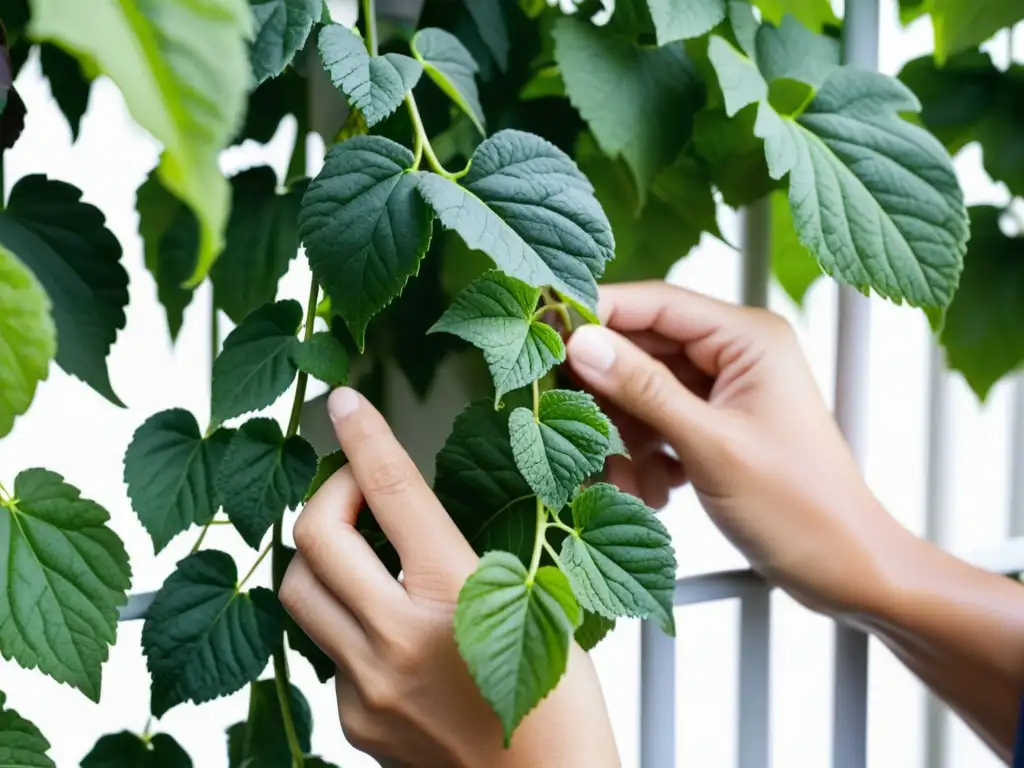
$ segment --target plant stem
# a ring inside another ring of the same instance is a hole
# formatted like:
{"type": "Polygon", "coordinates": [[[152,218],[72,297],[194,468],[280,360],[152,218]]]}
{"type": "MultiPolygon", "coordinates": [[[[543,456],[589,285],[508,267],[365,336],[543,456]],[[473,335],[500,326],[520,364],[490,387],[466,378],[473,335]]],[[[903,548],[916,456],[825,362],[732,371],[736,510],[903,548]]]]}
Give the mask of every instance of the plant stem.
{"type": "Polygon", "coordinates": [[[291,711],[290,690],[287,665],[283,643],[273,654],[275,687],[282,715],[285,733],[292,759],[292,768],[303,768],[304,762],[303,751],[294,724],[291,711]]]}
{"type": "Polygon", "coordinates": [[[535,421],[539,421],[540,393],[539,380],[535,379],[532,383],[533,414],[535,421]]]}
{"type": "Polygon", "coordinates": [[[206,523],[201,530],[200,534],[195,543],[190,551],[190,554],[194,554],[199,551],[201,545],[206,536],[209,529],[213,521],[206,523]]]}
{"type": "Polygon", "coordinates": [[[374,0],[362,0],[362,9],[366,31],[366,41],[367,49],[371,56],[376,56],[378,53],[378,48],[374,0]]]}
{"type": "Polygon", "coordinates": [[[532,585],[538,570],[543,546],[546,538],[547,518],[547,513],[544,505],[539,496],[536,499],[536,528],[534,546],[529,570],[526,582],[527,586],[532,585]]]}
{"type": "Polygon", "coordinates": [[[0,481],[0,501],[9,501],[11,497],[4,485],[0,481]]]}
{"type": "Polygon", "coordinates": [[[556,516],[550,521],[549,526],[557,528],[563,530],[572,535],[577,535],[577,531],[575,529],[561,521],[561,519],[556,516]]]}
{"type": "Polygon", "coordinates": [[[554,561],[558,563],[560,558],[558,554],[552,546],[545,537],[543,540],[543,546],[545,551],[547,551],[554,561]]]}
{"type": "MultiPolygon", "coordinates": [[[[300,371],[297,378],[296,388],[289,421],[286,432],[286,438],[297,434],[309,375],[300,371]]],[[[313,334],[319,295],[319,286],[314,277],[311,281],[310,292],[307,303],[305,323],[303,331],[303,340],[308,341],[313,334]]]]}
{"type": "Polygon", "coordinates": [[[273,542],[270,542],[261,552],[256,560],[249,570],[241,580],[236,588],[236,591],[240,591],[242,587],[252,576],[258,567],[272,550],[273,548],[273,542]]]}
{"type": "MultiPolygon", "coordinates": [[[[459,173],[452,173],[446,170],[440,162],[433,149],[428,137],[412,92],[406,92],[405,100],[415,131],[416,150],[421,150],[426,155],[429,165],[434,172],[450,180],[456,180],[462,176],[468,171],[468,167],[459,173]]],[[[417,163],[413,166],[417,168],[421,153],[417,151],[416,155],[417,163]]]]}

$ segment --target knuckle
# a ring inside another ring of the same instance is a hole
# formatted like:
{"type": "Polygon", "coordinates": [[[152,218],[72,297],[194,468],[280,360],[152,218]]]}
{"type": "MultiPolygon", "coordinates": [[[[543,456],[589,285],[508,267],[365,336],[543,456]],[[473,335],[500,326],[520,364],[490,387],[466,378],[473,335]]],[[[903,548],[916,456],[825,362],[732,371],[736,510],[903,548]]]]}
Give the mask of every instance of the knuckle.
{"type": "Polygon", "coordinates": [[[374,713],[386,713],[395,711],[400,703],[398,688],[392,675],[381,672],[377,672],[363,682],[361,694],[368,710],[374,713]]]}
{"type": "Polygon", "coordinates": [[[390,666],[400,675],[419,668],[422,662],[419,643],[417,641],[418,632],[407,631],[400,634],[392,634],[383,639],[382,648],[384,654],[388,660],[390,666]]]}
{"type": "Polygon", "coordinates": [[[372,720],[366,712],[360,708],[354,707],[340,712],[341,725],[346,739],[350,745],[361,752],[372,754],[378,752],[383,745],[372,720]]]}
{"type": "Polygon", "coordinates": [[[316,516],[312,514],[312,510],[308,510],[299,516],[293,529],[293,538],[297,549],[307,555],[314,553],[322,537],[319,524],[316,516]]]}
{"type": "Polygon", "coordinates": [[[385,496],[397,495],[405,491],[410,487],[412,480],[412,468],[409,463],[398,458],[383,458],[378,461],[374,462],[367,473],[365,492],[370,495],[385,496]]]}
{"type": "Polygon", "coordinates": [[[756,308],[751,311],[756,325],[773,338],[785,339],[794,336],[794,331],[792,325],[788,320],[777,313],[764,308],[756,308]]]}
{"type": "Polygon", "coordinates": [[[285,574],[278,592],[278,596],[280,601],[286,610],[291,613],[301,605],[302,595],[302,591],[296,581],[295,573],[290,566],[285,574]]]}
{"type": "Polygon", "coordinates": [[[667,368],[660,361],[654,361],[647,365],[638,366],[636,370],[630,372],[624,383],[627,396],[631,400],[639,403],[650,404],[660,402],[663,398],[671,375],[667,368]]]}

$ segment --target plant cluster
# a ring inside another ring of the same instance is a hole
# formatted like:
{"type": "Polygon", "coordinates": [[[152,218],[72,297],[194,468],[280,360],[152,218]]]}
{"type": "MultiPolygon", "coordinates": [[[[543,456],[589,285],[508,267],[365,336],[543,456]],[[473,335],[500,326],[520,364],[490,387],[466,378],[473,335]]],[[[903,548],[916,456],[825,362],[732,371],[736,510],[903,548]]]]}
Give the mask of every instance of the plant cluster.
{"type": "MultiPolygon", "coordinates": [[[[173,340],[200,283],[212,283],[214,354],[209,421],[178,408],[151,415],[137,430],[123,460],[127,494],[157,553],[185,531],[200,529],[191,553],[175,565],[147,611],[142,637],[154,716],[250,688],[249,717],[227,731],[231,766],[328,765],[309,753],[312,716],[303,694],[289,681],[287,648],[303,656],[326,682],[335,666],[283,611],[275,594],[293,551],[283,539],[287,511],[298,509],[346,459],[339,453],[320,456],[298,431],[309,376],[335,387],[349,380],[379,402],[385,361],[394,359],[415,390],[426,393],[438,364],[456,349],[479,348],[493,381],[494,397],[468,404],[436,459],[435,493],[482,558],[460,593],[453,629],[462,657],[510,739],[520,720],[559,682],[573,641],[594,647],[621,616],[652,619],[672,633],[675,556],[665,527],[644,503],[598,480],[607,456],[627,453],[615,427],[590,396],[559,384],[565,332],[596,319],[597,281],[660,277],[706,233],[718,237],[716,201],[736,208],[770,197],[774,273],[797,301],[819,275],[925,309],[950,358],[981,396],[1024,359],[1024,337],[1014,331],[1024,292],[1020,239],[1003,234],[997,208],[966,209],[948,154],[979,140],[992,176],[1020,195],[1021,71],[998,69],[976,46],[1024,16],[1017,0],[988,0],[977,14],[956,0],[902,0],[905,21],[929,12],[936,31],[936,54],[910,63],[898,79],[841,65],[842,22],[823,0],[618,0],[610,14],[589,0],[568,15],[540,0],[426,0],[417,24],[391,22],[364,0],[358,29],[336,23],[323,0],[0,0],[0,153],[18,141],[26,112],[13,81],[33,49],[75,136],[95,77],[106,76],[118,86],[134,119],[164,146],[159,164],[138,190],[139,231],[173,340]],[[315,178],[305,179],[310,81],[327,77],[350,107],[315,178]],[[287,115],[299,125],[287,177],[261,166],[224,178],[218,153],[243,141],[267,142],[287,115]],[[302,245],[314,278],[304,304],[278,296],[277,284],[302,245]],[[231,525],[254,552],[243,576],[232,557],[207,545],[206,532],[220,522],[231,525]],[[288,424],[254,415],[290,393],[288,424]],[[266,557],[273,563],[270,588],[249,583],[266,557]],[[220,346],[217,315],[236,324],[220,346]]],[[[129,286],[120,244],[78,189],[60,180],[34,174],[16,181],[0,212],[0,437],[26,412],[52,361],[120,407],[105,361],[125,318],[129,286]]],[[[102,671],[131,582],[129,558],[104,509],[51,469],[24,469],[0,498],[0,655],[99,699],[102,671]]],[[[81,766],[192,765],[179,744],[147,727],[101,737],[81,766]]],[[[52,766],[45,737],[0,696],[0,755],[19,765],[52,766]]],[[[394,573],[401,569],[396,555],[367,509],[358,527],[394,573]]]]}

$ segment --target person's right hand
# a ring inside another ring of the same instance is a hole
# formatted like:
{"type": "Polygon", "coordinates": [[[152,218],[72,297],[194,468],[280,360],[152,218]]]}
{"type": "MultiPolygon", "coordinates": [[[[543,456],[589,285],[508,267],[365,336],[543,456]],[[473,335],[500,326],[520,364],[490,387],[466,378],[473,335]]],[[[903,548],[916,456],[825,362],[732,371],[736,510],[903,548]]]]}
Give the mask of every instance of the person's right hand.
{"type": "Polygon", "coordinates": [[[885,572],[910,537],[875,501],[817,387],[791,327],[784,319],[766,310],[734,306],[661,282],[610,285],[601,288],[600,313],[604,326],[590,325],[577,329],[568,342],[568,360],[576,376],[600,400],[619,427],[633,460],[613,456],[608,463],[608,480],[655,506],[664,506],[669,488],[688,479],[716,525],[748,558],[754,568],[811,607],[837,615],[869,609],[873,593],[886,583],[885,572]],[[666,443],[675,451],[678,461],[662,451],[666,443]]]}

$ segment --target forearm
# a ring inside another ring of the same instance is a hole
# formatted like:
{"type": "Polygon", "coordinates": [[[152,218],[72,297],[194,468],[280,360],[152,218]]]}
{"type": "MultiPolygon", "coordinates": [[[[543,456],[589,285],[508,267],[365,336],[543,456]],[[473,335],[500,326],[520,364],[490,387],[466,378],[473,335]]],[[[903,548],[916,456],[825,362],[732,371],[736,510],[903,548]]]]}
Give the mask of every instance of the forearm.
{"type": "Polygon", "coordinates": [[[885,570],[882,587],[869,598],[863,614],[849,618],[883,641],[935,694],[939,696],[1006,761],[1010,761],[1020,699],[1024,689],[1024,587],[1010,579],[978,569],[946,553],[931,544],[908,535],[895,549],[899,553],[885,570]]]}

